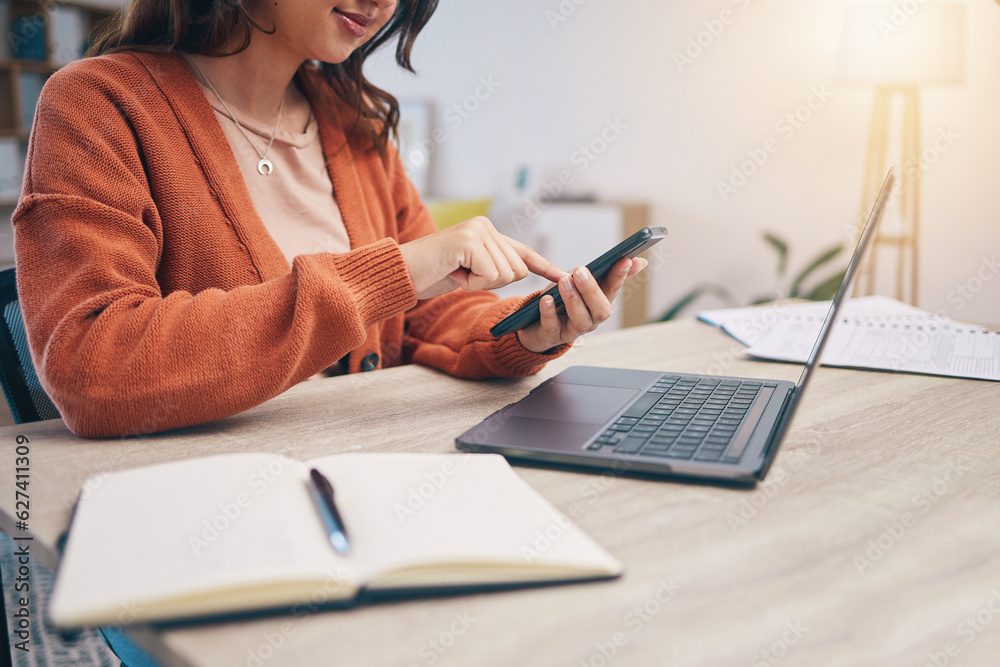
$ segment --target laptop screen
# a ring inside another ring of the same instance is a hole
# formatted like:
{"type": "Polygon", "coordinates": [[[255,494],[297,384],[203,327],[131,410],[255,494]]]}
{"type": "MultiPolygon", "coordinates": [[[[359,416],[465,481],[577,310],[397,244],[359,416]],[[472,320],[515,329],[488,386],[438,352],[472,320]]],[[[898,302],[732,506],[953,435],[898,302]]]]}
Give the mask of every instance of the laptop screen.
{"type": "Polygon", "coordinates": [[[872,242],[890,196],[895,179],[894,171],[890,169],[884,181],[878,196],[869,215],[838,291],[832,301],[830,309],[821,327],[820,332],[806,362],[797,384],[795,393],[783,418],[776,441],[780,441],[791,419],[805,387],[817,365],[839,311],[853,285],[857,273],[872,242]]]}

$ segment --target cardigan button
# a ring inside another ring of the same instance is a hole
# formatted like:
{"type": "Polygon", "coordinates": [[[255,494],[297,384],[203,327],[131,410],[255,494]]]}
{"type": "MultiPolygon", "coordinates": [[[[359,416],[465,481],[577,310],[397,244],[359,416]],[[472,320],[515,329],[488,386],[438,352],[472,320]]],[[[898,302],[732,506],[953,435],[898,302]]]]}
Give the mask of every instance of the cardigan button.
{"type": "Polygon", "coordinates": [[[363,359],[361,363],[361,370],[367,372],[376,369],[379,361],[379,356],[375,353],[368,353],[363,359]]]}

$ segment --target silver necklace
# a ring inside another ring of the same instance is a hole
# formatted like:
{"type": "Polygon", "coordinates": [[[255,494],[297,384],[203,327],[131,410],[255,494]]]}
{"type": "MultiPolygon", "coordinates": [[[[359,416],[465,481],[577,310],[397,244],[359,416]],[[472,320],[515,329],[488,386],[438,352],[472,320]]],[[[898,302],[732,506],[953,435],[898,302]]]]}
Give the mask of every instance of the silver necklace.
{"type": "Polygon", "coordinates": [[[262,154],[246,131],[236,118],[235,115],[221,97],[207,75],[194,59],[189,59],[199,71],[204,78],[209,87],[226,110],[232,120],[251,146],[260,159],[257,164],[257,171],[262,175],[269,175],[273,170],[273,165],[267,156],[273,143],[281,118],[285,101],[285,97],[283,94],[277,119],[269,141],[267,147],[262,154]]]}

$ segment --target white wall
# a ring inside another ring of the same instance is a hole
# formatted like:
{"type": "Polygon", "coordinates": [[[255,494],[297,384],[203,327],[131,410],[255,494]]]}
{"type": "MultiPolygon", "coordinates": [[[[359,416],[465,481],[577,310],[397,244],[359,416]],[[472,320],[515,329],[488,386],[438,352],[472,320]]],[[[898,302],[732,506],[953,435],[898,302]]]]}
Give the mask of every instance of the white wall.
{"type": "MultiPolygon", "coordinates": [[[[648,201],[653,207],[653,224],[668,226],[671,260],[655,272],[651,309],[656,313],[700,281],[721,282],[742,301],[774,288],[774,255],[759,238],[763,230],[773,230],[791,241],[793,271],[823,247],[846,240],[844,228],[854,223],[859,209],[872,91],[837,82],[844,0],[637,0],[627,3],[604,0],[441,0],[439,10],[417,42],[414,57],[418,78],[396,69],[388,51],[371,60],[370,78],[399,96],[431,99],[436,105],[436,125],[443,130],[433,153],[433,194],[459,197],[497,193],[521,164],[529,164],[539,179],[550,179],[562,169],[570,170],[577,190],[596,192],[603,199],[648,201]],[[780,147],[748,182],[723,202],[716,185],[769,137],[780,147]],[[732,20],[698,58],[680,71],[673,56],[725,9],[732,20]],[[600,157],[586,165],[574,151],[599,136],[610,118],[626,126],[600,157]],[[816,89],[832,93],[793,134],[776,123],[807,101],[816,89]],[[447,109],[477,92],[484,98],[466,119],[447,109]],[[564,22],[549,24],[560,7],[573,9],[564,22]],[[480,80],[500,84],[490,95],[480,80]]],[[[969,321],[1000,322],[1000,279],[989,281],[966,303],[954,290],[976,276],[984,258],[1000,253],[997,174],[1000,136],[1000,7],[988,0],[966,0],[969,19],[967,80],[964,86],[923,91],[923,145],[929,145],[940,130],[949,128],[959,138],[923,173],[922,307],[969,321]]]]}

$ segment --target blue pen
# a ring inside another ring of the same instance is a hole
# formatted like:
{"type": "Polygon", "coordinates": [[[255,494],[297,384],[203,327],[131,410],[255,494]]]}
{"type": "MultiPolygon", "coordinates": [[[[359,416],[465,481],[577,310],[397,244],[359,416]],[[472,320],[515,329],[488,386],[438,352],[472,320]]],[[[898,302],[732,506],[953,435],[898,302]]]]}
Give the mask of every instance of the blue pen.
{"type": "Polygon", "coordinates": [[[346,527],[341,517],[334,500],[334,490],[330,480],[314,467],[310,472],[310,479],[322,517],[330,536],[330,541],[335,550],[342,555],[348,554],[350,547],[348,541],[346,527]]]}

